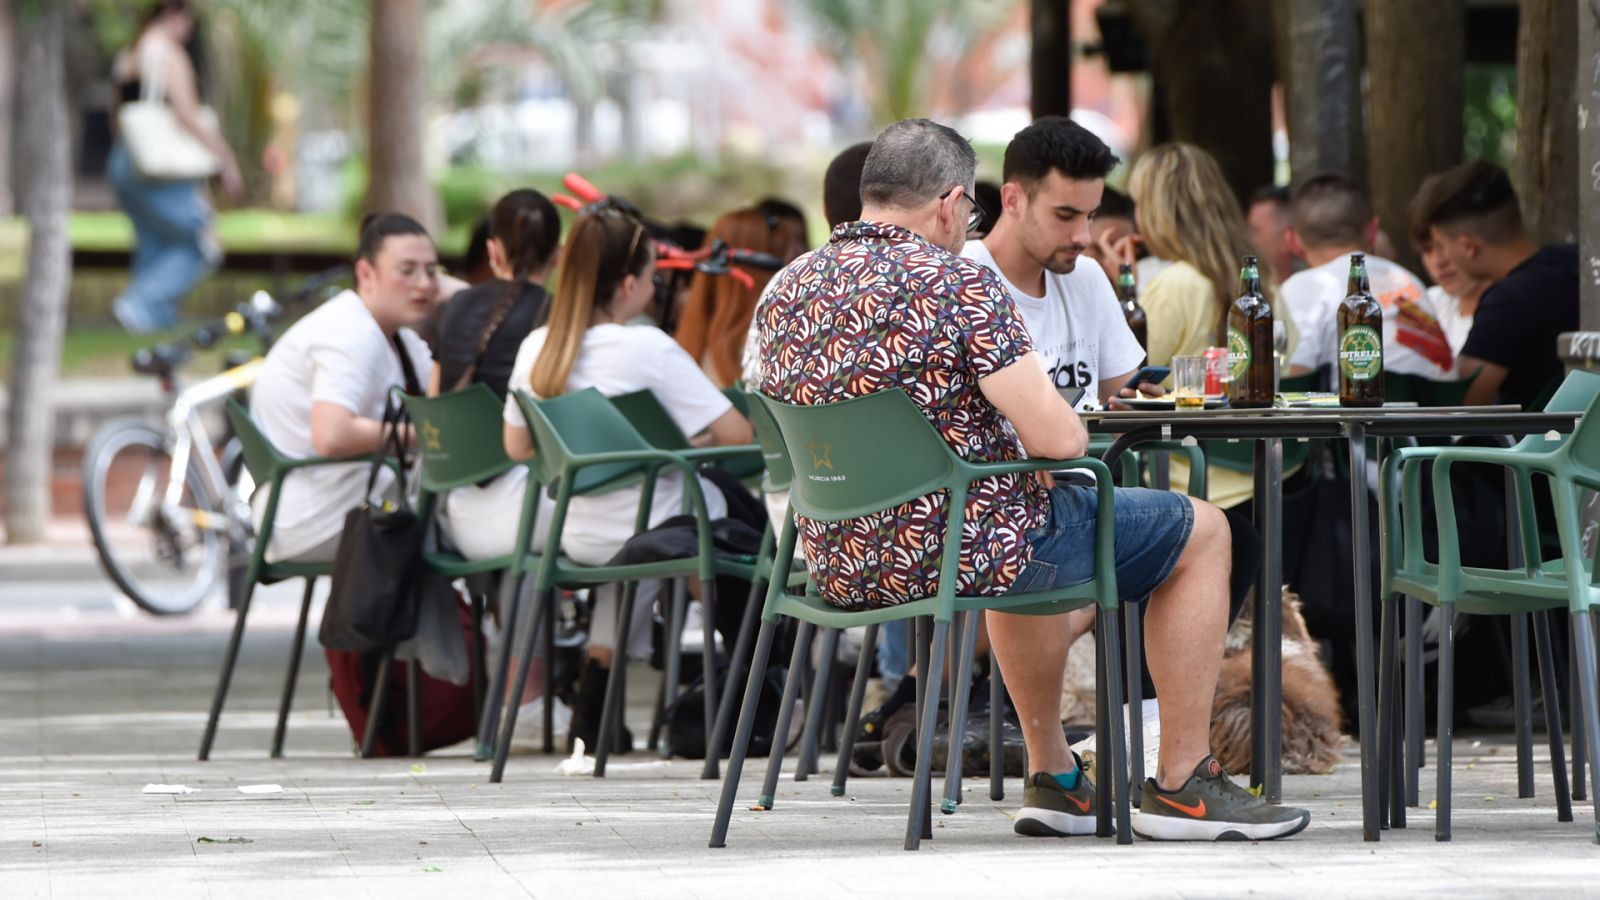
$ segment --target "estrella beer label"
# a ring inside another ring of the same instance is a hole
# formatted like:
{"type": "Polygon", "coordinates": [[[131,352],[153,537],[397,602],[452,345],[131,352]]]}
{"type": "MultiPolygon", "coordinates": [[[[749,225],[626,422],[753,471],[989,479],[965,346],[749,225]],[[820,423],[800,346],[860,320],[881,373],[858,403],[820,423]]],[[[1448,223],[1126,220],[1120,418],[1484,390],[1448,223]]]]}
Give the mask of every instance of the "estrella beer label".
{"type": "Polygon", "coordinates": [[[1338,354],[1341,373],[1346,379],[1359,382],[1369,381],[1378,378],[1382,371],[1382,336],[1369,325],[1351,325],[1341,336],[1338,354]]]}
{"type": "Polygon", "coordinates": [[[1250,344],[1244,332],[1237,328],[1229,327],[1228,332],[1228,371],[1230,380],[1242,380],[1252,361],[1252,356],[1250,344]]]}

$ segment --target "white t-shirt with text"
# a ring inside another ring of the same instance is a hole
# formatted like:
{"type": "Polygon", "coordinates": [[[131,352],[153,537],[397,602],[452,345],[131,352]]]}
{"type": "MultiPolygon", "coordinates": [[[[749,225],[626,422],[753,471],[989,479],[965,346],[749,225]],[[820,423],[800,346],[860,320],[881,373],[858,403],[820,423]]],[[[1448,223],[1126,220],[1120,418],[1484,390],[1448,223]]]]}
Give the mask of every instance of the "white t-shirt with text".
{"type": "Polygon", "coordinates": [[[1113,287],[1099,264],[1083,256],[1072,272],[1060,275],[1045,272],[1045,296],[1036,298],[1023,292],[1005,278],[989,249],[980,240],[967,241],[961,255],[991,270],[1012,296],[1048,375],[1058,389],[1081,387],[1086,390],[1078,404],[1080,410],[1099,406],[1099,383],[1102,379],[1133,372],[1147,356],[1126,322],[1113,287]]]}
{"type": "MultiPolygon", "coordinates": [[[[251,418],[281,454],[295,459],[317,456],[311,437],[311,405],[328,401],[366,419],[382,420],[390,389],[406,383],[398,354],[360,297],[348,289],[331,299],[290,327],[269,352],[251,392],[251,418]]],[[[328,541],[342,530],[346,513],[361,503],[370,469],[365,462],[345,465],[316,466],[291,472],[285,479],[275,518],[270,555],[273,560],[292,559],[328,541]]],[[[408,353],[416,376],[425,384],[432,367],[431,353],[420,337],[404,327],[398,334],[408,353]]],[[[378,486],[386,488],[391,474],[385,468],[378,486]]],[[[265,489],[254,498],[258,508],[265,502],[265,489]]]]}

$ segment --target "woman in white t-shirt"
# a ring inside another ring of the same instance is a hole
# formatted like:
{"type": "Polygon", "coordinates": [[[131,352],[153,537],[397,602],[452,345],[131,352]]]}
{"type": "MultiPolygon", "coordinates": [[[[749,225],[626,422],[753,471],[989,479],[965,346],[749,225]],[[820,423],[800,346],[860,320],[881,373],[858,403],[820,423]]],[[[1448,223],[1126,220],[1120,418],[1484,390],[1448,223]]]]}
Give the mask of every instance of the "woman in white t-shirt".
{"type": "MultiPolygon", "coordinates": [[[[526,390],[541,399],[591,387],[610,397],[649,388],[684,434],[698,444],[743,444],[752,440],[751,426],[672,338],[655,327],[623,325],[643,312],[653,300],[654,245],[641,223],[611,209],[578,218],[562,252],[560,282],[551,300],[548,324],[533,331],[520,346],[508,383],[510,390],[526,390]]],[[[640,494],[638,487],[572,499],[564,526],[562,549],[577,562],[605,564],[632,535],[640,494]]],[[[598,720],[600,695],[612,660],[619,592],[614,585],[598,590],[590,628],[589,662],[583,677],[573,733],[592,747],[598,720]]],[[[631,657],[647,654],[654,582],[640,584],[625,652],[631,657]]],[[[507,396],[504,433],[506,453],[515,459],[530,459],[536,451],[515,397],[507,396]]],[[[680,513],[684,490],[681,475],[663,472],[656,482],[651,525],[680,513]]],[[[712,483],[701,479],[708,515],[716,519],[726,513],[726,501],[712,483]]]]}

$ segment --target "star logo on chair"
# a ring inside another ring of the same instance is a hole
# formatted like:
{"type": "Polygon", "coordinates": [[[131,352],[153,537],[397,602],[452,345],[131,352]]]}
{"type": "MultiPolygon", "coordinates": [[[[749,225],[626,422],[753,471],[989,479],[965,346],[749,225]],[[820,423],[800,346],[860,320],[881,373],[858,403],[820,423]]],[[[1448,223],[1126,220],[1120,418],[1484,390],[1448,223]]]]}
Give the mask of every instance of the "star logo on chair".
{"type": "Polygon", "coordinates": [[[832,472],[834,468],[830,458],[832,444],[814,440],[808,447],[813,463],[813,468],[819,470],[825,467],[832,472]]]}
{"type": "Polygon", "coordinates": [[[422,434],[425,450],[439,451],[443,449],[440,442],[440,430],[431,424],[431,422],[424,420],[422,427],[422,434]]]}

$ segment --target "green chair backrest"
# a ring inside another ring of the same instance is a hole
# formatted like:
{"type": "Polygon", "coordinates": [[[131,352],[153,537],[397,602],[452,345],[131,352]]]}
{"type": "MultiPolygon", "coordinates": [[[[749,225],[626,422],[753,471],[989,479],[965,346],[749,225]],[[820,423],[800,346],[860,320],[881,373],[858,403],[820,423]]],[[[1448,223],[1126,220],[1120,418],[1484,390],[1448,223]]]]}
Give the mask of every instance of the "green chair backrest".
{"type": "Polygon", "coordinates": [[[245,465],[256,485],[264,486],[276,475],[280,465],[286,458],[276,450],[253,421],[248,410],[234,399],[228,399],[226,414],[240,444],[245,465]]]}
{"type": "Polygon", "coordinates": [[[762,484],[763,492],[774,493],[789,490],[793,475],[793,466],[776,422],[764,403],[751,400],[745,406],[757,440],[761,447],[766,469],[762,484]]]}
{"type": "Polygon", "coordinates": [[[1463,405],[1468,390],[1474,378],[1452,381],[1436,381],[1412,374],[1384,373],[1385,401],[1391,403],[1413,402],[1422,407],[1446,407],[1463,405]]]}
{"type": "Polygon", "coordinates": [[[691,445],[669,413],[650,389],[644,389],[630,393],[611,397],[610,401],[645,440],[656,449],[678,451],[689,449],[691,445]]]}
{"type": "Polygon", "coordinates": [[[402,397],[417,433],[417,451],[421,461],[421,484],[423,489],[435,493],[486,480],[507,471],[516,464],[505,454],[502,419],[503,404],[485,384],[475,383],[461,390],[433,398],[407,395],[402,397]]]}
{"type": "Polygon", "coordinates": [[[907,394],[898,388],[848,400],[812,406],[787,405],[760,394],[754,395],[776,421],[793,467],[790,498],[795,511],[818,521],[837,521],[882,511],[947,487],[955,478],[959,460],[907,394]]]}
{"type": "Polygon", "coordinates": [[[722,390],[739,413],[747,418],[751,416],[751,407],[742,381],[736,381],[734,385],[722,390]]]}
{"type": "Polygon", "coordinates": [[[1560,440],[1548,441],[1541,435],[1530,435],[1518,443],[1517,450],[1548,451],[1567,444],[1571,458],[1594,471],[1600,471],[1600,423],[1596,422],[1595,411],[1600,400],[1600,374],[1576,370],[1569,373],[1554,392],[1544,409],[1548,412],[1583,412],[1571,436],[1560,440]]]}
{"type": "MultiPolygon", "coordinates": [[[[536,449],[536,467],[540,480],[553,490],[575,455],[648,450],[654,449],[609,400],[592,387],[537,402],[523,389],[515,389],[513,393],[528,423],[536,449]]],[[[598,493],[620,488],[644,474],[645,464],[637,462],[619,462],[586,467],[579,470],[573,484],[573,494],[598,493]]]]}

